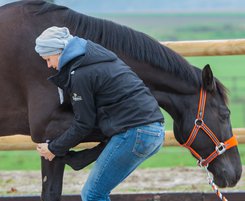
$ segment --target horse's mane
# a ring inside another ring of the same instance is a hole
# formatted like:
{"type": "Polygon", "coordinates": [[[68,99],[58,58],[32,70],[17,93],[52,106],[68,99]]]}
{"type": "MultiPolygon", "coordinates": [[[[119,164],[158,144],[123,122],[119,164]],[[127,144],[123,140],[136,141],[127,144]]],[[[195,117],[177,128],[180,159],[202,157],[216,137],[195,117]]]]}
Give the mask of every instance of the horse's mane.
{"type": "Polygon", "coordinates": [[[76,28],[73,30],[83,30],[83,37],[85,38],[101,44],[103,46],[115,52],[134,59],[140,62],[151,64],[153,66],[158,67],[162,69],[166,72],[177,75],[180,78],[184,80],[196,83],[197,79],[193,69],[189,63],[181,56],[172,50],[165,46],[161,45],[158,41],[143,33],[132,29],[126,26],[120,25],[114,22],[85,15],[81,14],[75,13],[71,10],[68,16],[68,25],[76,28]]]}
{"type": "MultiPolygon", "coordinates": [[[[135,59],[140,62],[146,62],[156,67],[160,67],[165,71],[176,75],[180,78],[184,80],[188,81],[193,84],[194,83],[200,82],[200,78],[198,78],[193,66],[191,65],[180,55],[166,46],[162,45],[157,41],[149,36],[141,32],[136,31],[126,26],[120,25],[111,21],[99,19],[89,16],[84,15],[70,10],[68,18],[69,25],[73,27],[75,31],[76,30],[83,30],[83,37],[94,41],[99,43],[105,47],[127,56],[131,57],[135,59]]],[[[216,78],[216,83],[217,89],[224,101],[228,103],[227,90],[223,84],[216,78]]]]}
{"type": "Polygon", "coordinates": [[[134,59],[138,61],[138,62],[147,63],[153,66],[158,67],[169,73],[174,74],[181,79],[188,81],[192,83],[196,83],[197,81],[196,75],[193,69],[189,63],[181,56],[172,50],[167,47],[162,45],[157,41],[149,36],[141,32],[137,31],[125,26],[112,22],[108,20],[100,19],[78,13],[72,10],[62,6],[57,6],[57,5],[48,3],[41,0],[24,0],[25,4],[31,8],[30,13],[37,15],[44,14],[48,12],[58,10],[65,9],[67,14],[66,19],[67,27],[72,27],[72,34],[76,35],[82,34],[81,37],[91,40],[98,43],[107,48],[117,53],[134,59]],[[78,30],[82,30],[82,32],[78,30]]]}
{"type": "MultiPolygon", "coordinates": [[[[148,63],[153,66],[158,67],[169,73],[174,74],[181,79],[188,81],[193,84],[194,83],[200,82],[200,78],[197,78],[194,68],[180,55],[166,46],[162,45],[156,40],[142,32],[136,31],[126,26],[120,25],[114,22],[85,15],[74,11],[66,7],[48,3],[42,0],[22,0],[23,3],[29,6],[28,11],[33,14],[38,15],[53,11],[62,10],[66,11],[66,18],[67,26],[72,27],[74,34],[82,34],[83,38],[92,40],[115,52],[129,57],[143,63],[148,63]]],[[[221,82],[216,78],[216,85],[218,91],[226,103],[228,103],[227,90],[221,82]]]]}
{"type": "Polygon", "coordinates": [[[227,88],[217,79],[215,79],[216,83],[216,87],[218,92],[219,92],[226,105],[227,105],[229,101],[228,100],[228,92],[229,92],[227,88]]]}

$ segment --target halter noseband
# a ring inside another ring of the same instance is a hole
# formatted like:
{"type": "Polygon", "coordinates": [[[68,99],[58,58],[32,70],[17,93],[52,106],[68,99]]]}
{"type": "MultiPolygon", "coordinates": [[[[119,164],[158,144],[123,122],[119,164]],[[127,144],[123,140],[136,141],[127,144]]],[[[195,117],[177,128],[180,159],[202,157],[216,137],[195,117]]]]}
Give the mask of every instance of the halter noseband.
{"type": "Polygon", "coordinates": [[[200,93],[199,103],[198,107],[198,111],[196,119],[194,123],[195,124],[187,141],[183,144],[181,145],[189,149],[192,153],[198,160],[198,164],[201,166],[206,166],[218,156],[222,154],[227,150],[233,147],[238,145],[237,138],[233,135],[231,138],[224,142],[220,142],[210,128],[205,124],[203,119],[204,117],[205,108],[206,102],[206,91],[201,88],[200,93]],[[205,159],[202,158],[191,146],[197,135],[199,131],[199,129],[201,129],[206,133],[216,146],[214,151],[205,159]]]}

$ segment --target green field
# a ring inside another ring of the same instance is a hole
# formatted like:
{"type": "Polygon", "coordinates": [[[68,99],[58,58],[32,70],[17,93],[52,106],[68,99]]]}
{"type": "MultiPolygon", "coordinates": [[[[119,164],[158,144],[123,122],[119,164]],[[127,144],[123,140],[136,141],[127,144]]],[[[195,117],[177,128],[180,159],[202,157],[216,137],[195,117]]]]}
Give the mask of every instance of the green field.
{"type": "Polygon", "coordinates": [[[245,27],[244,23],[245,19],[245,13],[202,13],[198,14],[196,13],[166,14],[162,13],[122,14],[114,14],[98,14],[93,16],[97,17],[107,19],[118,23],[124,25],[128,26],[136,30],[141,31],[161,41],[180,40],[190,40],[225,39],[231,39],[244,38],[245,27]]]}
{"type": "MultiPolygon", "coordinates": [[[[141,168],[153,168],[168,167],[187,166],[196,166],[197,164],[197,160],[193,157],[191,156],[190,152],[186,148],[180,147],[163,147],[158,153],[144,162],[140,167],[141,168]]],[[[243,166],[244,164],[245,166],[245,145],[243,144],[238,146],[243,166]]]]}
{"type": "MultiPolygon", "coordinates": [[[[144,162],[139,168],[156,168],[167,167],[192,166],[196,166],[196,159],[192,157],[188,150],[182,147],[163,147],[158,153],[144,162]]],[[[0,151],[0,170],[40,170],[40,158],[37,151],[0,151]]],[[[239,145],[239,149],[243,165],[245,165],[245,144],[239,145]]],[[[72,168],[66,168],[69,170],[72,168]]]]}

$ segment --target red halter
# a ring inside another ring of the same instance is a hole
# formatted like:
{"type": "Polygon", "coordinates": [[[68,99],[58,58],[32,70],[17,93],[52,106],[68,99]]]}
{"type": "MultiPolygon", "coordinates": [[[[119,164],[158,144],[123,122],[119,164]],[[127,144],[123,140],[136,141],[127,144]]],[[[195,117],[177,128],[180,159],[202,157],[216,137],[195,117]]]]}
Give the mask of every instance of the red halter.
{"type": "Polygon", "coordinates": [[[227,150],[233,147],[239,145],[235,136],[232,136],[231,138],[224,142],[220,142],[215,135],[204,122],[203,118],[204,118],[205,107],[206,101],[206,91],[201,88],[200,93],[200,97],[199,101],[197,117],[196,116],[195,124],[187,141],[187,142],[182,145],[190,150],[198,160],[198,164],[201,166],[206,166],[218,156],[222,154],[227,150]],[[216,146],[214,151],[205,159],[202,158],[195,150],[191,148],[191,145],[195,139],[199,131],[199,129],[202,129],[209,137],[214,143],[216,146]]]}

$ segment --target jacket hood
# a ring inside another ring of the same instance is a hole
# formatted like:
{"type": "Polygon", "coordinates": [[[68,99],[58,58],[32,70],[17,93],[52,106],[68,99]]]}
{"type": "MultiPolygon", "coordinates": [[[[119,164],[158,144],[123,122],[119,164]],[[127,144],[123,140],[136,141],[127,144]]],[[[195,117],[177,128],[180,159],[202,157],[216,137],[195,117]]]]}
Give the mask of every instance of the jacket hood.
{"type": "Polygon", "coordinates": [[[60,69],[57,74],[48,78],[48,80],[52,81],[55,85],[63,89],[68,86],[70,80],[70,76],[71,72],[77,68],[83,67],[91,65],[98,63],[106,62],[110,62],[114,61],[118,59],[117,55],[98,44],[92,42],[92,41],[88,40],[86,41],[86,45],[84,46],[84,41],[81,41],[79,37],[74,37],[71,41],[63,51],[62,55],[61,55],[59,63],[60,69]],[[80,50],[76,50],[77,47],[80,50]]]}
{"type": "Polygon", "coordinates": [[[81,38],[75,37],[67,44],[67,45],[64,50],[63,50],[59,60],[58,69],[60,71],[62,67],[63,67],[73,59],[79,56],[81,56],[85,54],[86,50],[87,41],[81,38]]]}
{"type": "Polygon", "coordinates": [[[92,64],[104,62],[108,62],[116,60],[117,58],[116,54],[115,54],[111,51],[105,48],[98,44],[91,42],[93,41],[88,40],[87,42],[87,46],[85,55],[82,58],[79,64],[81,67],[84,66],[90,65],[92,64]]]}

